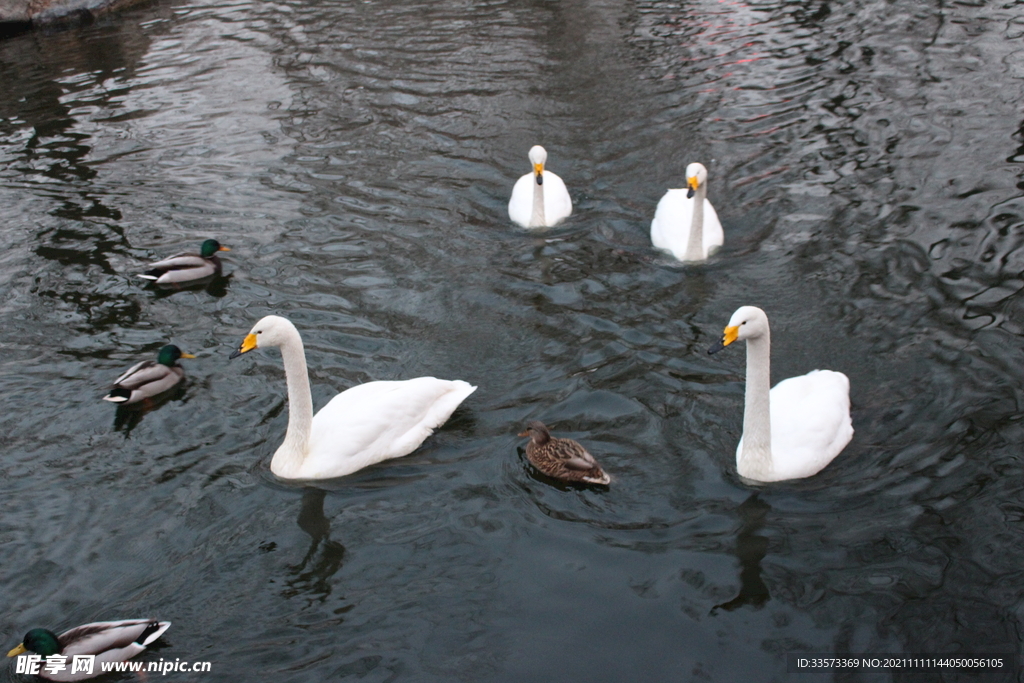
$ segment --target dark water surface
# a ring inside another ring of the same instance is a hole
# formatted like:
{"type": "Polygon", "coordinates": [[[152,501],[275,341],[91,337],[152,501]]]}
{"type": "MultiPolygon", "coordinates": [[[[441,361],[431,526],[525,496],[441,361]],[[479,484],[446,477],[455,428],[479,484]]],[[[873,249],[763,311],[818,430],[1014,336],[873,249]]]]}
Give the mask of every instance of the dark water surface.
{"type": "MultiPolygon", "coordinates": [[[[0,638],[11,648],[28,628],[154,614],[175,624],[148,659],[211,660],[212,674],[169,674],[165,680],[372,681],[818,681],[832,676],[786,675],[786,652],[1020,652],[1024,602],[1024,519],[1021,405],[1024,382],[1024,3],[927,1],[395,0],[156,2],[85,28],[0,41],[0,328],[0,434],[0,585],[4,586],[0,638]],[[286,429],[285,389],[279,354],[261,351],[228,364],[227,356],[256,319],[271,312],[291,317],[305,337],[316,406],[355,382],[429,375],[468,380],[481,388],[418,452],[313,490],[278,483],[267,466],[286,429]],[[813,479],[755,488],[737,478],[733,450],[741,432],[744,350],[704,354],[738,305],[762,305],[773,322],[773,379],[830,367],[851,377],[855,439],[833,464],[813,479]],[[677,267],[649,248],[649,223],[658,199],[696,159],[710,167],[709,195],[725,224],[726,248],[706,266],[677,267]],[[531,418],[585,442],[615,479],[610,489],[562,489],[530,476],[514,433],[531,418]],[[195,354],[181,394],[145,415],[123,415],[99,398],[121,370],[170,341],[195,354]],[[538,236],[508,223],[507,196],[538,142],[577,203],[567,224],[538,236]],[[194,247],[209,236],[229,246],[226,280],[206,290],[156,293],[133,275],[146,260],[194,247]]],[[[929,680],[1011,680],[960,676],[933,674],[929,680]]],[[[834,680],[904,680],[883,673],[834,680]]]]}

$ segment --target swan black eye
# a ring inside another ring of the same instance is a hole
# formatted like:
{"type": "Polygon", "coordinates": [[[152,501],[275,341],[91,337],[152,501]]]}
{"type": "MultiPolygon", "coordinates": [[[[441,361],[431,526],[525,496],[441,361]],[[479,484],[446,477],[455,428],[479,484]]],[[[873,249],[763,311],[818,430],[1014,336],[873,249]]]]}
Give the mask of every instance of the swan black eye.
{"type": "Polygon", "coordinates": [[[262,331],[257,331],[256,333],[257,335],[262,334],[262,331]]]}
{"type": "Polygon", "coordinates": [[[742,323],[741,321],[741,325],[745,325],[747,321],[743,321],[742,323]]]}

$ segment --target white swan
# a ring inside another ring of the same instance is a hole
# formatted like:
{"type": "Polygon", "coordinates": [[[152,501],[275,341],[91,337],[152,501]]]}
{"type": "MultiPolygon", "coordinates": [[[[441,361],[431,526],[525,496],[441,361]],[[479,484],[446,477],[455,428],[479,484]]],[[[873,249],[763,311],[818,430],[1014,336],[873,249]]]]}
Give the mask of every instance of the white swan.
{"type": "Polygon", "coordinates": [[[535,172],[521,176],[514,186],[509,204],[509,217],[515,222],[524,227],[531,228],[551,227],[572,214],[572,202],[565,185],[561,178],[552,172],[544,170],[547,155],[544,148],[538,145],[530,148],[529,157],[535,172]]]}
{"type": "Polygon", "coordinates": [[[257,348],[280,346],[288,386],[289,418],[285,440],[274,454],[271,464],[272,473],[284,479],[327,479],[346,475],[381,461],[406,455],[415,450],[436,428],[445,423],[457,407],[478,388],[460,380],[451,381],[422,377],[404,381],[375,381],[353,387],[337,395],[314,416],[303,343],[298,331],[290,321],[282,317],[271,315],[260,320],[245,338],[231,359],[257,348]]]}
{"type": "Polygon", "coordinates": [[[816,370],[804,375],[783,380],[770,390],[770,336],[767,316],[759,307],[743,306],[732,315],[721,341],[708,351],[714,353],[737,340],[747,340],[747,362],[743,434],[737,448],[737,470],[742,477],[763,482],[770,482],[809,477],[817,473],[832,461],[852,439],[853,431],[849,408],[849,380],[843,373],[826,370],[816,370]]]}
{"type": "Polygon", "coordinates": [[[690,163],[686,170],[688,189],[669,189],[659,202],[651,226],[651,237],[653,245],[657,248],[671,252],[676,259],[683,261],[703,261],[724,243],[723,230],[715,209],[706,197],[707,170],[701,163],[690,163]]]}

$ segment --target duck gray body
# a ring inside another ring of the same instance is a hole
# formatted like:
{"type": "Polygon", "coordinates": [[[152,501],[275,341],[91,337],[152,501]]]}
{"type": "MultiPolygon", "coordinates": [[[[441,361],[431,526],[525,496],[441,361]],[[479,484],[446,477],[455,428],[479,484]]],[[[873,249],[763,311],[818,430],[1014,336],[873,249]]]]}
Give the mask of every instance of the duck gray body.
{"type": "Polygon", "coordinates": [[[159,285],[184,285],[209,279],[221,273],[222,265],[216,253],[220,251],[231,251],[227,247],[223,247],[215,240],[210,239],[204,242],[199,253],[183,252],[150,264],[147,271],[138,277],[153,281],[159,285]]]}
{"type": "Polygon", "coordinates": [[[530,436],[531,440],[526,447],[527,459],[539,470],[550,477],[569,482],[579,482],[608,485],[611,478],[605,473],[592,455],[579,443],[570,439],[552,437],[546,426],[538,421],[531,421],[519,436],[530,436]]]}
{"type": "Polygon", "coordinates": [[[170,622],[147,619],[130,619],[117,621],[89,623],[69,630],[58,636],[44,629],[34,629],[27,634],[23,642],[8,653],[8,657],[14,657],[27,652],[34,652],[43,657],[58,654],[68,657],[65,669],[51,674],[42,669],[38,676],[48,680],[64,682],[81,681],[104,674],[100,663],[125,661],[144,651],[170,627],[170,622]],[[94,655],[96,659],[92,673],[81,671],[72,673],[72,659],[74,655],[94,655]]]}
{"type": "Polygon", "coordinates": [[[116,379],[110,391],[103,400],[125,405],[133,404],[159,395],[169,390],[179,383],[184,376],[184,370],[175,362],[180,358],[195,358],[192,354],[182,353],[175,345],[169,345],[162,348],[156,361],[143,361],[133,366],[116,379]]]}

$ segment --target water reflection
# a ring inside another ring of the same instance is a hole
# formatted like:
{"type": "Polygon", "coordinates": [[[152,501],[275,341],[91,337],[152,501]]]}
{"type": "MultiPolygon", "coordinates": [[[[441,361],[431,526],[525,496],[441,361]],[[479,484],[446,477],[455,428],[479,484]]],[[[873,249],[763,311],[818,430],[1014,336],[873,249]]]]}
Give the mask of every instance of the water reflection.
{"type": "MultiPolygon", "coordinates": [[[[25,175],[19,179],[36,183],[54,181],[74,186],[84,208],[74,210],[72,197],[57,197],[69,214],[97,215],[93,207],[103,199],[80,192],[83,184],[97,177],[97,170],[87,161],[93,150],[91,134],[80,129],[84,112],[74,106],[73,93],[88,93],[91,105],[102,110],[118,109],[117,103],[129,89],[127,83],[150,46],[149,36],[130,17],[125,21],[85,35],[76,31],[68,31],[44,37],[35,36],[0,42],[0,79],[6,84],[0,93],[0,134],[9,134],[27,125],[32,131],[23,141],[15,166],[25,175]]],[[[12,146],[5,146],[5,154],[11,154],[12,146]]],[[[99,215],[110,216],[104,209],[99,215]]]]}
{"type": "Polygon", "coordinates": [[[331,579],[342,566],[345,550],[342,544],[330,538],[330,523],[324,513],[324,503],[327,491],[316,488],[306,488],[303,492],[300,510],[297,521],[298,525],[312,540],[305,555],[299,563],[288,568],[293,577],[286,582],[287,588],[281,594],[286,597],[292,597],[303,594],[312,594],[322,601],[328,597],[332,590],[331,579]]]}
{"type": "Polygon", "coordinates": [[[129,438],[132,432],[142,421],[146,414],[158,408],[169,401],[178,401],[183,399],[187,392],[188,380],[186,378],[160,395],[150,397],[131,405],[120,405],[116,407],[113,427],[115,432],[123,432],[125,439],[129,438]]]}
{"type": "Polygon", "coordinates": [[[719,610],[732,611],[744,606],[760,609],[770,600],[769,590],[762,577],[761,563],[767,553],[769,542],[768,538],[757,533],[764,527],[766,517],[771,508],[768,504],[760,500],[756,492],[742,503],[736,510],[741,522],[736,538],[734,553],[741,564],[739,593],[732,599],[727,602],[716,605],[711,611],[712,616],[719,610]]]}
{"type": "Polygon", "coordinates": [[[97,150],[93,120],[97,112],[115,112],[129,89],[128,83],[149,47],[149,37],[139,29],[137,18],[93,29],[88,35],[73,30],[47,35],[37,33],[0,42],[0,138],[4,139],[2,172],[9,186],[7,197],[33,209],[29,221],[35,235],[29,244],[10,244],[16,253],[23,248],[53,265],[38,272],[32,292],[43,299],[45,308],[70,314],[64,321],[102,329],[121,324],[135,324],[142,316],[141,303],[114,287],[118,266],[113,262],[133,254],[122,223],[121,195],[95,183],[101,179],[99,162],[108,150],[97,150]]]}
{"type": "Polygon", "coordinates": [[[4,327],[3,495],[12,514],[0,521],[0,573],[22,598],[6,617],[59,608],[87,592],[101,605],[136,604],[203,622],[214,599],[219,629],[174,630],[193,655],[219,635],[239,646],[217,665],[239,673],[323,680],[371,651],[389,673],[415,680],[530,680],[507,673],[519,645],[536,633],[538,670],[564,666],[567,680],[675,679],[694,671],[691,651],[704,653],[700,678],[722,681],[783,677],[776,654],[793,641],[886,651],[1019,644],[1023,526],[1015,509],[1021,473],[1024,301],[1020,22],[1011,5],[893,1],[885,6],[814,0],[478,2],[368,0],[362,3],[159,4],[80,31],[0,41],[0,198],[6,206],[0,320],[4,327]],[[240,375],[211,362],[178,402],[155,412],[111,417],[90,393],[122,369],[108,351],[179,338],[197,350],[223,348],[261,316],[276,311],[306,321],[316,404],[355,382],[422,375],[459,376],[481,385],[473,403],[415,457],[381,466],[334,491],[352,557],[331,537],[322,490],[304,491],[294,566],[252,551],[266,534],[295,539],[295,522],[278,489],[253,484],[284,427],[284,400],[261,374],[281,375],[277,358],[240,375]],[[703,351],[733,310],[745,302],[772,309],[778,377],[832,366],[850,375],[857,437],[842,457],[813,480],[771,491],[772,528],[787,529],[785,553],[767,563],[767,505],[730,477],[742,416],[742,355],[709,366],[703,351]],[[503,438],[512,423],[545,404],[615,447],[610,489],[577,491],[524,473],[503,438]],[[649,247],[649,223],[658,199],[693,159],[708,164],[727,242],[720,255],[698,268],[667,263],[649,247]],[[246,266],[228,286],[181,293],[144,290],[131,274],[152,254],[193,243],[212,224],[237,238],[246,266]],[[537,141],[557,153],[579,209],[564,227],[537,238],[507,224],[508,193],[525,149],[537,141]],[[354,616],[340,627],[323,603],[344,562],[345,594],[360,596],[354,616]],[[688,608],[681,621],[669,578],[682,565],[701,578],[680,587],[688,608]],[[182,533],[180,507],[197,497],[217,503],[187,516],[192,534],[182,533]],[[565,614],[574,614],[575,642],[558,642],[565,614]],[[144,576],[130,596],[109,575],[144,576]],[[763,625],[780,633],[776,651],[762,647],[763,625]],[[638,604],[627,576],[652,587],[638,604]],[[124,450],[125,458],[92,458],[103,448],[124,450]],[[679,647],[679,628],[692,631],[692,647],[679,647]],[[93,532],[68,534],[69,519],[93,532]]]}

